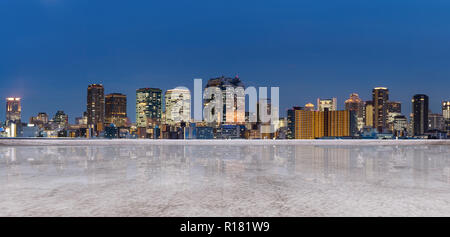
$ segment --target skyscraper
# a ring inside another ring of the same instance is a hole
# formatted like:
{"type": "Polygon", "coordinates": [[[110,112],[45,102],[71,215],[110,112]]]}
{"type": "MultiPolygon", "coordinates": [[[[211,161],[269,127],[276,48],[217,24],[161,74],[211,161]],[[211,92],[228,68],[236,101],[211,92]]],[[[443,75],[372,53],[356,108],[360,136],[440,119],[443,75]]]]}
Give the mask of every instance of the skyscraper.
{"type": "Polygon", "coordinates": [[[165,94],[165,115],[166,123],[172,125],[181,122],[181,121],[186,122],[190,122],[191,108],[190,109],[191,102],[191,98],[190,91],[186,88],[174,88],[176,89],[167,90],[165,94]]]}
{"type": "Polygon", "coordinates": [[[137,127],[142,128],[152,127],[157,124],[161,123],[162,111],[162,90],[157,88],[142,88],[137,90],[136,91],[136,119],[137,127]]]}
{"type": "Polygon", "coordinates": [[[444,118],[445,122],[445,132],[446,130],[449,136],[450,134],[450,101],[443,101],[442,104],[442,114],[444,118]]]}
{"type": "Polygon", "coordinates": [[[373,117],[373,127],[377,129],[379,133],[384,131],[382,130],[387,127],[388,106],[389,94],[389,90],[385,87],[377,87],[375,88],[374,88],[372,93],[373,97],[373,110],[374,108],[373,117]]]}
{"type": "Polygon", "coordinates": [[[105,124],[106,126],[110,126],[110,124],[114,124],[117,127],[122,127],[126,126],[127,120],[127,99],[126,95],[119,93],[112,93],[105,96],[105,124]]]}
{"type": "Polygon", "coordinates": [[[421,94],[417,94],[413,96],[412,102],[413,124],[413,132],[415,136],[422,135],[423,135],[427,132],[428,128],[428,111],[429,99],[427,95],[421,94]]]}
{"type": "MultiPolygon", "coordinates": [[[[295,121],[296,113],[295,111],[304,109],[301,107],[294,107],[290,109],[288,109],[287,114],[287,131],[286,138],[289,139],[295,139],[295,121]]],[[[314,111],[312,110],[307,110],[310,111],[314,111]]]]}
{"type": "Polygon", "coordinates": [[[390,101],[386,104],[388,104],[388,113],[397,113],[401,114],[401,102],[398,102],[390,101]]]}
{"type": "Polygon", "coordinates": [[[88,127],[93,129],[97,134],[103,130],[105,113],[105,108],[104,87],[100,84],[92,84],[88,86],[87,93],[87,123],[88,127]]]}
{"type": "Polygon", "coordinates": [[[365,126],[369,127],[373,127],[373,118],[374,120],[373,111],[374,113],[373,101],[367,101],[365,102],[364,113],[364,118],[365,126]]]}
{"type": "Polygon", "coordinates": [[[83,112],[83,116],[81,117],[76,117],[75,120],[75,124],[80,125],[87,125],[87,112],[83,112]]]}
{"type": "Polygon", "coordinates": [[[432,130],[445,131],[445,120],[442,114],[438,114],[430,113],[428,115],[428,130],[432,130]]]}
{"type": "Polygon", "coordinates": [[[66,128],[68,125],[68,115],[63,112],[65,111],[57,111],[53,119],[53,123],[59,127],[57,128],[66,128]]]}
{"type": "Polygon", "coordinates": [[[48,115],[44,112],[39,112],[37,116],[33,117],[30,118],[30,124],[34,124],[42,128],[43,127],[47,124],[48,124],[48,115]]]}
{"type": "MultiPolygon", "coordinates": [[[[245,122],[245,110],[244,107],[242,112],[238,110],[239,106],[245,107],[245,95],[240,95],[237,93],[233,95],[231,92],[233,90],[227,90],[227,88],[233,89],[240,88],[244,89],[244,85],[238,76],[231,78],[226,77],[222,76],[223,77],[214,78],[210,79],[205,87],[205,88],[216,87],[220,89],[222,93],[223,109],[219,110],[211,109],[211,116],[217,116],[218,123],[239,124],[245,122]],[[227,98],[231,98],[234,103],[227,103],[227,98]],[[227,119],[227,117],[230,118],[232,119],[227,119]]],[[[205,107],[214,99],[205,99],[204,102],[205,107]]]]}
{"type": "Polygon", "coordinates": [[[387,118],[387,127],[391,130],[389,131],[393,131],[395,130],[394,125],[394,121],[397,116],[401,116],[401,102],[397,102],[389,101],[387,103],[387,109],[388,113],[387,118]]]}
{"type": "Polygon", "coordinates": [[[20,123],[21,119],[21,98],[6,98],[6,122],[7,124],[12,123],[20,123]]]}
{"type": "Polygon", "coordinates": [[[318,98],[317,101],[317,107],[318,111],[325,111],[325,109],[328,109],[328,111],[336,111],[337,109],[337,100],[336,98],[328,99],[322,99],[318,98]]]}
{"type": "Polygon", "coordinates": [[[352,111],[354,112],[356,117],[357,129],[358,131],[362,129],[364,126],[364,102],[362,101],[357,93],[352,93],[349,99],[345,101],[345,110],[352,111]]]}
{"type": "Polygon", "coordinates": [[[407,116],[401,115],[397,115],[399,116],[395,116],[393,120],[393,134],[396,136],[401,137],[406,135],[408,125],[408,121],[406,117],[407,116]]]}

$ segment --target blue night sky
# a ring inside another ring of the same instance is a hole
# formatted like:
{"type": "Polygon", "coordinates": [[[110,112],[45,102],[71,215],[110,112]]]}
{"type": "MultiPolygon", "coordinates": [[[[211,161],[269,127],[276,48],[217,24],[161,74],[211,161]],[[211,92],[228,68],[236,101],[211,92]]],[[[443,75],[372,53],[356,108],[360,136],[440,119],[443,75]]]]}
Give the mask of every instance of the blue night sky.
{"type": "Polygon", "coordinates": [[[340,110],[351,92],[357,92],[365,100],[370,100],[372,87],[383,86],[389,87],[391,100],[403,102],[403,113],[409,114],[412,94],[423,93],[430,95],[430,108],[435,112],[440,112],[440,100],[450,99],[450,2],[445,0],[438,1],[390,0],[375,1],[369,0],[337,1],[333,0],[251,1],[236,0],[132,1],[50,0],[0,0],[0,98],[3,105],[0,114],[1,122],[5,119],[5,97],[23,97],[23,121],[41,111],[53,116],[57,110],[67,111],[71,123],[85,111],[87,85],[91,83],[103,83],[106,93],[119,92],[127,94],[129,118],[135,120],[135,89],[145,87],[156,87],[165,90],[179,86],[193,87],[193,77],[206,79],[219,76],[239,76],[247,86],[280,86],[280,108],[282,115],[288,107],[316,101],[317,97],[337,97],[340,110]]]}

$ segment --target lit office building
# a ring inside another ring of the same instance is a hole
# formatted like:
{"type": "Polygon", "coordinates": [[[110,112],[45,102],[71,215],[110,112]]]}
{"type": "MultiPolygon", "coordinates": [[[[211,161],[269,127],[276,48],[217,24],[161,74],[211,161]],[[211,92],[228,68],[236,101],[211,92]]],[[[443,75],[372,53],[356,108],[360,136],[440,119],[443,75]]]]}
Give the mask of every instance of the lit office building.
{"type": "Polygon", "coordinates": [[[445,132],[446,130],[449,136],[450,134],[450,101],[443,101],[442,104],[442,114],[444,118],[445,122],[445,132]]]}
{"type": "Polygon", "coordinates": [[[57,125],[59,129],[60,128],[67,128],[68,124],[68,115],[63,112],[65,111],[57,111],[57,112],[53,118],[53,123],[57,125]]]}
{"type": "MultiPolygon", "coordinates": [[[[304,108],[300,107],[294,107],[292,108],[287,110],[287,127],[286,138],[289,139],[295,139],[295,116],[297,110],[301,110],[304,108]]],[[[311,111],[310,109],[309,111],[311,111]]]]}
{"type": "Polygon", "coordinates": [[[423,135],[427,132],[428,128],[428,111],[429,99],[427,95],[421,94],[417,94],[413,96],[412,102],[413,124],[413,132],[415,136],[423,135]]]}
{"type": "Polygon", "coordinates": [[[364,113],[364,118],[365,126],[369,127],[373,127],[374,110],[373,103],[372,101],[367,101],[365,102],[364,113]]]}
{"type": "Polygon", "coordinates": [[[402,115],[397,115],[399,116],[395,116],[393,120],[393,134],[396,136],[401,137],[406,136],[407,131],[408,127],[408,122],[406,116],[402,115]]]}
{"type": "Polygon", "coordinates": [[[100,84],[92,84],[88,86],[87,93],[87,124],[90,129],[93,129],[93,132],[96,132],[97,136],[103,130],[105,113],[105,106],[104,87],[100,84]]]}
{"type": "Polygon", "coordinates": [[[388,105],[389,95],[389,91],[387,88],[383,87],[378,87],[374,88],[372,93],[373,97],[373,127],[377,129],[379,133],[380,132],[384,132],[382,131],[387,127],[388,105]]]}
{"type": "Polygon", "coordinates": [[[136,90],[136,123],[138,128],[146,128],[153,127],[161,122],[162,114],[162,90],[157,88],[143,88],[136,90]]]}
{"type": "MultiPolygon", "coordinates": [[[[223,109],[219,110],[211,109],[211,116],[217,116],[217,124],[241,124],[245,123],[245,94],[240,95],[239,93],[233,94],[232,92],[239,88],[246,89],[243,83],[237,75],[235,78],[227,78],[223,76],[221,77],[209,79],[205,88],[216,87],[222,91],[223,109]],[[232,98],[233,103],[226,103],[227,98],[232,98]],[[227,88],[234,89],[227,91],[227,88]],[[237,108],[242,108],[241,111],[237,108]]],[[[213,99],[204,99],[204,106],[207,107],[209,103],[213,102],[213,99]]]]}
{"type": "Polygon", "coordinates": [[[6,122],[7,124],[12,123],[20,123],[21,119],[21,98],[6,98],[6,122]]]}
{"type": "Polygon", "coordinates": [[[445,131],[445,120],[443,115],[441,114],[437,114],[429,113],[428,116],[428,130],[434,130],[445,131]]]}
{"type": "Polygon", "coordinates": [[[295,110],[295,139],[313,139],[325,137],[337,137],[352,136],[352,126],[357,126],[352,123],[352,116],[353,112],[345,110],[343,111],[313,111],[295,110]]]}
{"type": "Polygon", "coordinates": [[[357,122],[357,129],[358,131],[362,129],[363,129],[364,125],[364,103],[360,98],[358,94],[354,93],[353,92],[350,96],[350,98],[345,101],[345,110],[352,111],[355,113],[357,122]]]}
{"type": "Polygon", "coordinates": [[[105,96],[105,125],[109,127],[112,123],[113,124],[117,127],[125,127],[127,124],[127,99],[126,95],[119,93],[112,93],[105,96]]]}
{"type": "Polygon", "coordinates": [[[388,113],[397,113],[401,114],[401,102],[398,102],[391,101],[387,102],[388,109],[388,113]]]}
{"type": "Polygon", "coordinates": [[[83,116],[81,117],[76,117],[75,120],[75,124],[80,125],[87,125],[87,112],[83,112],[83,116]]]}
{"type": "Polygon", "coordinates": [[[318,111],[325,111],[325,109],[328,109],[328,111],[336,111],[337,109],[337,100],[336,98],[328,99],[322,99],[318,98],[317,101],[317,107],[318,111]]]}
{"type": "Polygon", "coordinates": [[[173,125],[177,123],[184,122],[190,122],[191,110],[190,106],[191,104],[191,97],[189,89],[182,87],[184,88],[177,88],[166,91],[165,96],[165,120],[167,124],[173,125]]]}
{"type": "Polygon", "coordinates": [[[403,114],[396,112],[389,112],[387,118],[387,127],[388,127],[390,131],[394,131],[394,121],[397,116],[401,116],[403,114]]]}
{"type": "Polygon", "coordinates": [[[387,103],[387,112],[388,110],[387,119],[387,127],[388,127],[390,131],[394,131],[394,124],[393,124],[395,117],[403,115],[401,113],[401,102],[397,102],[389,101],[387,103]]]}
{"type": "Polygon", "coordinates": [[[39,112],[37,116],[33,117],[30,118],[30,124],[34,124],[40,127],[42,127],[47,124],[48,124],[48,115],[44,112],[39,112]]]}
{"type": "Polygon", "coordinates": [[[449,120],[450,120],[450,101],[443,101],[442,104],[442,114],[444,118],[444,119],[449,120]]]}

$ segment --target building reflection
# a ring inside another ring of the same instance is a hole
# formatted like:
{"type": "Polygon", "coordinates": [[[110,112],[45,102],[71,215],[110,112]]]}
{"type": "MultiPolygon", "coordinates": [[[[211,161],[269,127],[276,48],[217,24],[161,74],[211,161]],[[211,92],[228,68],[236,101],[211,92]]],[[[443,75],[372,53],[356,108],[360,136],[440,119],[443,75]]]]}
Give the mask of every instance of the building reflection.
{"type": "Polygon", "coordinates": [[[146,182],[150,185],[166,185],[168,181],[175,178],[195,183],[216,180],[234,178],[246,179],[251,183],[268,176],[277,176],[290,179],[299,178],[309,181],[333,184],[343,182],[360,182],[378,185],[389,185],[394,182],[409,186],[428,186],[436,181],[450,184],[450,147],[437,145],[429,146],[368,146],[276,145],[234,145],[226,146],[204,145],[147,145],[145,146],[68,146],[0,147],[0,174],[2,183],[16,181],[24,176],[76,177],[87,184],[107,181],[111,179],[136,182],[146,182]]]}

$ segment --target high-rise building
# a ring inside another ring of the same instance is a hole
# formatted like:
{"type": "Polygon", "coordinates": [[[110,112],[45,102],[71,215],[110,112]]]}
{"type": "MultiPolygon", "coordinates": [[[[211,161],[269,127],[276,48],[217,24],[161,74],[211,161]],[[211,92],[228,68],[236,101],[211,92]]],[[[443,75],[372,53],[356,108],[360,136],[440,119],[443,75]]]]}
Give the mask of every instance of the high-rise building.
{"type": "Polygon", "coordinates": [[[166,91],[165,96],[165,120],[167,124],[173,125],[181,122],[185,122],[189,123],[191,114],[191,95],[189,89],[183,87],[178,88],[179,87],[166,91]]]}
{"type": "Polygon", "coordinates": [[[75,124],[80,125],[87,125],[87,112],[83,112],[83,116],[81,117],[76,117],[75,120],[75,124]]]}
{"type": "Polygon", "coordinates": [[[380,132],[383,132],[383,129],[387,128],[388,106],[389,94],[389,90],[385,87],[377,87],[375,88],[374,88],[372,93],[373,97],[373,127],[377,129],[379,133],[380,132]]]}
{"type": "Polygon", "coordinates": [[[450,101],[443,101],[442,104],[442,114],[444,118],[444,119],[449,120],[450,120],[450,101]]]}
{"type": "Polygon", "coordinates": [[[394,131],[394,121],[397,116],[401,116],[401,102],[397,102],[389,101],[387,103],[387,109],[388,113],[387,118],[387,127],[388,127],[390,131],[394,131]]]}
{"type": "Polygon", "coordinates": [[[445,131],[445,120],[442,114],[438,114],[430,113],[428,115],[428,130],[434,130],[445,131]]]}
{"type": "Polygon", "coordinates": [[[388,112],[387,121],[387,126],[388,128],[391,132],[395,130],[394,127],[394,121],[397,116],[401,116],[403,114],[396,112],[388,112]]]}
{"type": "MultiPolygon", "coordinates": [[[[237,93],[233,95],[232,91],[238,88],[246,89],[243,83],[238,76],[231,78],[223,77],[214,78],[210,79],[205,87],[205,88],[216,87],[222,91],[223,109],[219,110],[211,109],[211,116],[217,116],[217,124],[241,124],[245,122],[245,95],[237,93]],[[234,103],[227,103],[227,98],[231,98],[234,103]],[[240,106],[243,110],[238,110],[240,106]],[[227,90],[227,88],[234,89],[232,90],[227,90]]],[[[212,98],[210,99],[205,99],[204,104],[205,108],[214,99],[212,98]]]]}
{"type": "Polygon", "coordinates": [[[88,127],[93,129],[97,134],[103,130],[105,114],[105,104],[104,89],[103,85],[99,84],[92,84],[88,86],[87,93],[87,123],[88,127]]]}
{"type": "Polygon", "coordinates": [[[427,95],[421,94],[417,94],[413,96],[412,102],[413,124],[413,132],[415,136],[423,135],[427,132],[428,128],[428,111],[429,99],[427,95]]]}
{"type": "Polygon", "coordinates": [[[162,90],[157,88],[143,88],[136,90],[136,123],[138,128],[142,128],[153,127],[161,122],[162,114],[162,90]]]}
{"type": "Polygon", "coordinates": [[[122,127],[126,126],[127,120],[127,99],[126,95],[119,93],[112,93],[105,96],[105,125],[109,127],[112,123],[113,124],[117,127],[122,127]]]}
{"type": "MultiPolygon", "coordinates": [[[[292,108],[287,110],[287,127],[286,138],[289,139],[295,139],[295,118],[296,114],[295,111],[304,109],[301,107],[294,107],[292,108]]],[[[307,110],[310,111],[312,110],[307,110]]]]}
{"type": "Polygon", "coordinates": [[[449,136],[450,134],[450,101],[443,101],[442,104],[442,114],[444,118],[445,122],[445,132],[446,130],[449,136]]]}
{"type": "Polygon", "coordinates": [[[352,111],[355,113],[357,125],[357,129],[358,131],[364,128],[364,108],[365,104],[364,103],[357,93],[353,93],[349,96],[351,97],[345,101],[345,110],[352,111]]]}
{"type": "Polygon", "coordinates": [[[367,101],[365,102],[364,113],[364,118],[365,126],[369,127],[373,127],[374,111],[373,101],[367,101]]]}
{"type": "Polygon", "coordinates": [[[39,112],[37,116],[33,117],[30,118],[30,124],[34,124],[40,127],[42,127],[48,124],[49,118],[48,120],[48,115],[44,112],[39,112]]]}
{"type": "Polygon", "coordinates": [[[388,113],[397,113],[401,114],[401,102],[388,101],[387,103],[388,107],[388,113]]]}
{"type": "Polygon", "coordinates": [[[63,112],[65,111],[57,111],[57,112],[53,118],[53,123],[60,128],[66,128],[68,125],[68,115],[63,112]]]}
{"type": "Polygon", "coordinates": [[[402,137],[406,135],[408,126],[408,121],[406,117],[407,116],[401,115],[397,115],[399,116],[395,116],[393,120],[393,133],[395,136],[402,137]]]}
{"type": "Polygon", "coordinates": [[[21,98],[6,98],[6,122],[7,124],[12,123],[20,123],[21,119],[21,98]]]}
{"type": "Polygon", "coordinates": [[[335,137],[352,136],[352,126],[353,126],[351,117],[353,112],[345,110],[343,111],[315,111],[295,110],[295,139],[313,139],[325,137],[335,137]]]}
{"type": "Polygon", "coordinates": [[[328,99],[322,99],[318,98],[317,101],[317,107],[318,111],[325,111],[325,109],[328,109],[328,111],[336,111],[337,109],[337,100],[336,98],[328,99]]]}

